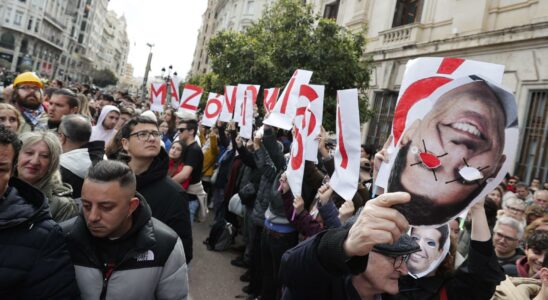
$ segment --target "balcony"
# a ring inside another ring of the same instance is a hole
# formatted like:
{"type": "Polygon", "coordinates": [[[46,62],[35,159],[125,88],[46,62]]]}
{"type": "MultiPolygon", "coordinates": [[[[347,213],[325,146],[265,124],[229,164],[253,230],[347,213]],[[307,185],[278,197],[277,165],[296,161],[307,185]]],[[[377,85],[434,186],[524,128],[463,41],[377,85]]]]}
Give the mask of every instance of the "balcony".
{"type": "Polygon", "coordinates": [[[63,31],[66,29],[66,25],[56,19],[48,13],[44,13],[44,20],[56,27],[58,30],[63,31]]]}
{"type": "Polygon", "coordinates": [[[383,31],[379,32],[379,35],[383,48],[392,48],[405,46],[415,44],[419,41],[420,35],[423,29],[421,25],[417,23],[409,24],[408,25],[400,26],[383,31]]]}

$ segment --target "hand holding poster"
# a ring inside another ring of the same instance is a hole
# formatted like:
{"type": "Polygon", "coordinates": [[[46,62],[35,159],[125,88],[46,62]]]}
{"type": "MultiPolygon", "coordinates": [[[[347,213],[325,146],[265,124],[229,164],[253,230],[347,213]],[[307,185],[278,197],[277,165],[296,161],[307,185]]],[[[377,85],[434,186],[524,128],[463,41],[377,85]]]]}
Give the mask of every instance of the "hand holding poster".
{"type": "Polygon", "coordinates": [[[203,89],[198,86],[187,84],[185,84],[182,95],[180,103],[179,110],[185,110],[193,112],[197,111],[200,100],[203,93],[203,89]]]}
{"type": "Polygon", "coordinates": [[[302,84],[308,84],[312,76],[313,71],[301,70],[296,70],[283,91],[270,114],[262,123],[288,130],[292,127],[293,118],[295,117],[299,91],[302,84]]]}
{"type": "Polygon", "coordinates": [[[389,162],[381,166],[376,183],[388,192],[405,191],[411,194],[412,199],[409,203],[393,206],[405,216],[411,225],[440,225],[447,222],[481,199],[501,181],[513,161],[517,145],[518,136],[517,121],[517,108],[513,95],[499,86],[495,81],[501,82],[503,66],[451,58],[426,58],[412,61],[406,70],[394,116],[392,154],[389,162]]]}
{"type": "Polygon", "coordinates": [[[243,100],[242,107],[242,116],[239,124],[240,126],[240,136],[246,139],[250,139],[252,135],[253,125],[253,91],[249,90],[245,92],[245,96],[243,100]]]}
{"type": "Polygon", "coordinates": [[[224,100],[224,96],[219,94],[213,93],[209,93],[208,100],[205,107],[201,122],[202,126],[212,127],[214,126],[221,112],[222,108],[222,104],[224,100]]]}
{"type": "Polygon", "coordinates": [[[240,123],[242,120],[243,115],[244,117],[243,111],[244,105],[243,107],[244,98],[248,95],[248,91],[250,96],[252,106],[256,103],[259,90],[260,90],[260,85],[238,84],[236,92],[236,101],[234,109],[234,114],[233,121],[240,123]]]}
{"type": "Polygon", "coordinates": [[[233,120],[233,117],[236,100],[237,87],[235,86],[231,86],[227,85],[229,86],[225,86],[224,100],[221,115],[219,116],[219,120],[223,122],[229,122],[233,120]]]}
{"type": "Polygon", "coordinates": [[[286,174],[287,174],[288,183],[292,192],[295,197],[301,196],[306,150],[305,146],[307,126],[305,115],[308,104],[308,100],[304,98],[299,98],[296,109],[296,116],[294,120],[293,135],[293,141],[291,145],[290,155],[290,159],[288,163],[286,174]]]}
{"type": "Polygon", "coordinates": [[[153,111],[163,112],[163,105],[165,104],[166,94],[166,84],[164,83],[151,83],[150,97],[151,107],[150,109],[153,111]]]}
{"type": "Polygon", "coordinates": [[[357,190],[359,178],[359,171],[361,150],[360,141],[360,128],[358,96],[357,89],[351,89],[337,91],[337,111],[336,120],[337,144],[334,157],[335,165],[335,171],[330,181],[330,185],[334,191],[347,201],[352,199],[357,190]]]}

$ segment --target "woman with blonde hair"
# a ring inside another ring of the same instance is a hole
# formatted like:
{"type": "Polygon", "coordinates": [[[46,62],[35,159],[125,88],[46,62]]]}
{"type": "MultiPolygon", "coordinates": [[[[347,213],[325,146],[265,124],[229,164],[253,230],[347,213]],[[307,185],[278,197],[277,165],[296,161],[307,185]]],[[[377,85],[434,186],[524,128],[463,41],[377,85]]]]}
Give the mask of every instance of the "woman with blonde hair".
{"type": "Polygon", "coordinates": [[[78,211],[77,204],[72,198],[72,187],[62,182],[59,169],[60,157],[62,150],[58,137],[52,132],[44,131],[38,132],[26,132],[21,135],[22,146],[18,156],[17,171],[18,178],[23,180],[32,185],[44,193],[47,198],[51,214],[53,218],[57,223],[71,218],[77,215],[78,211]]]}
{"type": "Polygon", "coordinates": [[[92,117],[89,107],[89,102],[87,96],[83,94],[79,93],[78,92],[77,97],[80,103],[79,112],[79,114],[81,114],[91,119],[91,115],[92,117]]]}
{"type": "Polygon", "coordinates": [[[0,103],[0,124],[5,125],[3,126],[15,133],[20,133],[19,131],[24,120],[21,114],[17,108],[10,104],[4,103],[0,103]]]}

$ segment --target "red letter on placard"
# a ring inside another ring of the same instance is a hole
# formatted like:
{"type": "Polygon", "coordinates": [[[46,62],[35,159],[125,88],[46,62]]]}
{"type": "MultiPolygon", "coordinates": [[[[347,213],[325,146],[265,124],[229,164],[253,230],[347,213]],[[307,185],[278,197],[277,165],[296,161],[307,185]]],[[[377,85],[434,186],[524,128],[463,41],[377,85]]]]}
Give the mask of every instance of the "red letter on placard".
{"type": "Polygon", "coordinates": [[[338,135],[339,151],[341,154],[341,158],[342,158],[340,166],[344,169],[346,169],[348,164],[348,155],[345,148],[343,134],[343,130],[340,112],[340,108],[338,106],[337,109],[337,119],[339,130],[338,135]]]}
{"type": "Polygon", "coordinates": [[[255,104],[257,99],[258,92],[256,87],[252,85],[251,85],[246,88],[246,92],[249,91],[253,92],[252,93],[252,98],[253,104],[255,104]]]}
{"type": "Polygon", "coordinates": [[[279,94],[279,88],[272,88],[273,92],[270,96],[269,91],[269,89],[264,89],[264,97],[263,101],[265,109],[268,112],[270,112],[274,107],[279,94]]]}
{"type": "Polygon", "coordinates": [[[205,114],[207,118],[213,118],[220,114],[222,109],[222,104],[220,100],[216,98],[214,98],[209,101],[208,102],[205,109],[205,114]],[[216,106],[215,110],[211,113],[210,111],[210,107],[214,105],[215,106],[216,106]]]}
{"type": "Polygon", "coordinates": [[[237,86],[234,86],[232,89],[232,95],[229,95],[227,89],[225,85],[225,102],[227,103],[227,107],[230,114],[234,113],[235,102],[237,90],[237,86]]]}
{"type": "Polygon", "coordinates": [[[179,102],[179,98],[178,87],[175,87],[174,81],[172,80],[170,80],[170,86],[172,93],[171,92],[172,97],[174,97],[177,101],[178,102],[179,102]]]}
{"type": "Polygon", "coordinates": [[[166,86],[165,84],[162,84],[158,90],[155,89],[154,84],[151,84],[151,88],[150,95],[151,93],[150,101],[152,102],[154,98],[160,96],[162,105],[163,104],[165,104],[165,100],[166,86]]]}
{"type": "Polygon", "coordinates": [[[203,89],[198,86],[187,84],[185,84],[184,89],[194,90],[193,91],[195,92],[181,102],[180,108],[185,108],[187,109],[196,111],[198,107],[194,105],[188,103],[189,101],[194,99],[195,98],[203,92],[203,89]]]}
{"type": "Polygon", "coordinates": [[[287,104],[289,97],[290,94],[294,84],[297,73],[297,70],[296,70],[290,80],[286,91],[285,92],[283,100],[282,98],[282,103],[281,108],[280,110],[282,114],[285,114],[286,112],[287,104]]]}
{"type": "Polygon", "coordinates": [[[295,137],[293,137],[297,140],[298,150],[296,154],[291,156],[291,166],[293,170],[295,170],[299,169],[303,161],[303,147],[304,147],[303,143],[302,136],[297,128],[295,128],[295,137]]]}

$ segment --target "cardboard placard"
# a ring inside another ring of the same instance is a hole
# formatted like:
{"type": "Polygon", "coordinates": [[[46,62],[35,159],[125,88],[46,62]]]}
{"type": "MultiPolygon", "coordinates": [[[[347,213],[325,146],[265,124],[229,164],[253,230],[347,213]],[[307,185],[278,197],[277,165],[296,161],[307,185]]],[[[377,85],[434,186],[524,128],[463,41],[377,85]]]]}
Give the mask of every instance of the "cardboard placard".
{"type": "Polygon", "coordinates": [[[224,96],[220,94],[213,93],[209,93],[208,98],[204,111],[201,122],[203,126],[211,127],[215,126],[215,124],[222,110],[224,100],[224,96]]]}

